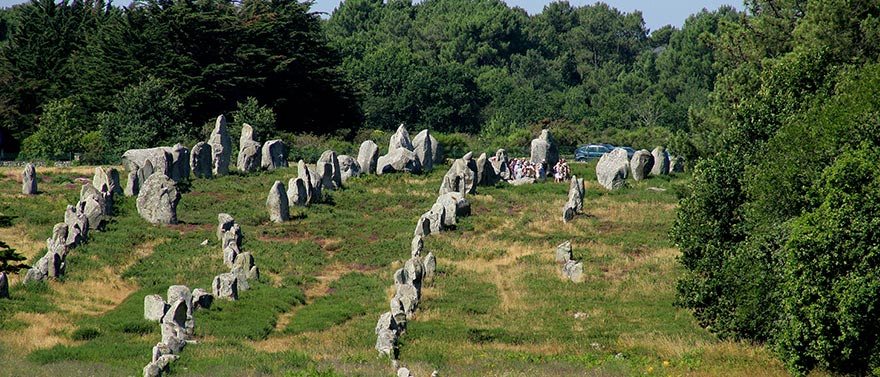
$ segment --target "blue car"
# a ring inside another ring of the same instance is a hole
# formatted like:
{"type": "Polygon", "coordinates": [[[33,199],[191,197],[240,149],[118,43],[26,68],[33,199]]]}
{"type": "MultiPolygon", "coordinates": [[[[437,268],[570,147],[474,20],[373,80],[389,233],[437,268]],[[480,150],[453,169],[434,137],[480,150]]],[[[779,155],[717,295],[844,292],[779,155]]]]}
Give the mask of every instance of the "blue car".
{"type": "Polygon", "coordinates": [[[594,159],[599,159],[603,155],[611,151],[612,149],[604,145],[598,144],[591,144],[589,145],[583,145],[577,148],[575,152],[575,161],[582,162],[594,159]]]}

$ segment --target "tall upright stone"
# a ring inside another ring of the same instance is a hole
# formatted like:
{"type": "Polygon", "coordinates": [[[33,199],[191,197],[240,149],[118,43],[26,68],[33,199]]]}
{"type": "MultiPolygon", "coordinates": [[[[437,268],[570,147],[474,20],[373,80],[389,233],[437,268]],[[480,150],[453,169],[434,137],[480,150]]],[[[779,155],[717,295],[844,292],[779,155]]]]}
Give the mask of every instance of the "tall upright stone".
{"type": "Polygon", "coordinates": [[[213,176],[212,161],[212,147],[210,144],[203,142],[199,142],[192,148],[191,153],[190,168],[194,176],[198,178],[210,178],[213,176]]]}
{"type": "Polygon", "coordinates": [[[357,159],[361,169],[364,174],[371,174],[376,172],[376,166],[379,155],[378,146],[371,140],[365,140],[360,146],[357,159]]]}
{"type": "Polygon", "coordinates": [[[99,190],[106,186],[108,193],[117,194],[124,194],[119,180],[119,172],[114,168],[109,168],[105,170],[103,167],[96,167],[92,182],[92,185],[99,190]]]}
{"type": "Polygon", "coordinates": [[[324,188],[332,190],[336,190],[342,188],[342,183],[340,165],[336,152],[328,149],[327,151],[323,152],[316,164],[323,179],[324,188]],[[323,167],[326,171],[320,171],[323,167]],[[329,170],[325,167],[329,166],[329,170]]]}
{"type": "Polygon", "coordinates": [[[211,161],[212,173],[216,176],[221,176],[229,174],[229,166],[231,158],[231,140],[228,134],[225,116],[221,114],[216,120],[214,128],[209,138],[208,144],[211,146],[211,161]]]}
{"type": "Polygon", "coordinates": [[[499,177],[496,173],[494,168],[487,157],[486,153],[482,153],[479,158],[475,161],[477,172],[476,176],[477,178],[477,185],[484,186],[493,186],[499,181],[499,177]]]}
{"type": "Polygon", "coordinates": [[[25,167],[22,172],[22,193],[25,195],[33,195],[37,194],[37,187],[35,167],[32,163],[28,163],[25,167]]]}
{"type": "Polygon", "coordinates": [[[433,156],[433,147],[431,138],[428,130],[424,129],[418,133],[412,141],[414,149],[413,150],[422,167],[422,171],[428,172],[432,171],[434,163],[433,156]]]}
{"type": "Polygon", "coordinates": [[[261,168],[265,170],[271,170],[279,168],[288,167],[287,156],[287,149],[280,139],[266,141],[262,146],[261,157],[261,168]]]}
{"type": "Polygon", "coordinates": [[[139,175],[139,180],[141,187],[146,180],[154,173],[153,164],[151,160],[145,160],[144,165],[137,170],[139,175]]]}
{"type": "Polygon", "coordinates": [[[157,148],[153,150],[150,160],[152,163],[154,173],[160,173],[169,177],[172,178],[173,170],[173,158],[170,152],[163,148],[157,148]]]}
{"type": "Polygon", "coordinates": [[[223,241],[225,233],[233,229],[235,222],[234,218],[230,215],[225,213],[218,213],[218,227],[216,233],[218,241],[223,241]]]}
{"type": "Polygon", "coordinates": [[[155,224],[177,224],[176,208],[180,198],[175,182],[165,175],[160,173],[155,173],[148,178],[141,189],[136,202],[138,213],[149,222],[155,224]]]}
{"type": "Polygon", "coordinates": [[[169,148],[169,152],[172,158],[171,174],[170,178],[176,182],[180,182],[189,178],[191,170],[190,167],[190,151],[187,147],[180,143],[176,143],[173,147],[169,148]]]}
{"type": "Polygon", "coordinates": [[[654,165],[651,171],[651,175],[665,175],[669,174],[670,166],[669,155],[666,151],[664,147],[658,146],[651,152],[654,158],[654,165]]]}
{"type": "Polygon", "coordinates": [[[402,123],[391,137],[389,143],[389,152],[394,150],[398,148],[404,148],[412,152],[414,148],[410,138],[407,130],[402,123]]]}
{"type": "Polygon", "coordinates": [[[557,145],[550,134],[549,130],[543,129],[538,138],[532,140],[531,145],[531,155],[530,160],[534,163],[539,163],[546,162],[547,166],[550,167],[555,166],[559,159],[559,155],[557,145]]]}
{"type": "Polygon", "coordinates": [[[341,181],[343,185],[347,182],[349,178],[359,176],[361,171],[360,165],[358,163],[353,157],[346,155],[340,155],[338,157],[340,172],[341,181]]]}
{"type": "Polygon", "coordinates": [[[632,175],[634,180],[639,181],[646,179],[652,170],[654,165],[654,158],[651,152],[643,149],[634,153],[630,161],[632,175]]]}
{"type": "Polygon", "coordinates": [[[617,148],[609,152],[604,154],[599,160],[596,166],[596,173],[598,182],[604,187],[609,190],[616,190],[625,186],[625,180],[628,176],[630,168],[627,151],[621,148],[617,148]]]}
{"type": "Polygon", "coordinates": [[[303,178],[298,177],[296,178],[291,178],[288,183],[287,194],[289,205],[300,207],[305,207],[309,206],[307,184],[303,178]]]}
{"type": "Polygon", "coordinates": [[[267,211],[268,211],[270,220],[277,223],[283,222],[289,220],[289,203],[285,188],[282,182],[276,180],[269,193],[266,204],[267,211]]]}
{"type": "Polygon", "coordinates": [[[134,166],[133,171],[129,171],[124,193],[125,196],[129,197],[138,195],[140,188],[140,183],[138,171],[140,169],[136,166],[134,166]]]}
{"type": "Polygon", "coordinates": [[[236,165],[239,170],[245,172],[254,172],[261,167],[262,159],[261,144],[253,139],[253,128],[247,123],[243,124],[239,145],[240,148],[236,165]]]}

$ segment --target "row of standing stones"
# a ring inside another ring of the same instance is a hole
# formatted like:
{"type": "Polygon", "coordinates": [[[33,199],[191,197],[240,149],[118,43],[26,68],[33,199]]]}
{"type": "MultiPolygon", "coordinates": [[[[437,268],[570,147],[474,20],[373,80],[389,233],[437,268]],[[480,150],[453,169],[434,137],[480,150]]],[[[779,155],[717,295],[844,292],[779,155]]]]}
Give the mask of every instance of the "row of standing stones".
{"type": "Polygon", "coordinates": [[[634,180],[641,181],[652,175],[666,175],[672,172],[680,173],[684,171],[684,159],[676,156],[671,159],[665,148],[659,146],[650,152],[643,149],[635,152],[631,159],[628,155],[626,150],[619,148],[613,150],[603,155],[599,160],[596,167],[597,181],[605,188],[612,191],[625,187],[627,177],[631,174],[634,180]]]}

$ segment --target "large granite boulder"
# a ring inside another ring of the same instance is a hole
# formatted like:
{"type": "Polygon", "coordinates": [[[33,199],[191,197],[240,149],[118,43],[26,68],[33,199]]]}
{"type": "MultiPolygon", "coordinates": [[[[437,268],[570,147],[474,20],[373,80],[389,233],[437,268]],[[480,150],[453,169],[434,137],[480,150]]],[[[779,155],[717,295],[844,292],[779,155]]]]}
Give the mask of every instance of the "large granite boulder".
{"type": "Polygon", "coordinates": [[[199,142],[192,148],[190,158],[190,169],[193,175],[198,178],[211,178],[213,175],[212,160],[213,152],[212,147],[210,144],[203,142],[199,142]]]}
{"type": "Polygon", "coordinates": [[[299,160],[297,167],[298,169],[298,177],[303,179],[306,184],[307,194],[308,199],[306,204],[310,204],[320,202],[322,198],[322,178],[318,173],[318,172],[306,165],[303,160],[299,160]]]}
{"type": "Polygon", "coordinates": [[[280,139],[266,141],[262,147],[261,164],[261,168],[265,170],[270,170],[284,167],[288,167],[287,156],[287,148],[280,139]]]}
{"type": "Polygon", "coordinates": [[[156,322],[160,321],[163,317],[168,308],[166,301],[160,295],[154,294],[145,296],[144,301],[144,319],[156,322]]]}
{"type": "Polygon", "coordinates": [[[670,168],[669,154],[666,151],[664,147],[658,146],[651,153],[654,159],[654,165],[651,170],[651,175],[665,175],[669,174],[670,168]]]}
{"type": "MultiPolygon", "coordinates": [[[[438,194],[442,195],[451,192],[456,192],[464,194],[474,194],[477,182],[476,163],[469,159],[456,159],[445,175],[438,194]],[[468,165],[473,163],[473,169],[468,165]]],[[[469,152],[466,156],[471,154],[469,152]]]]}
{"type": "Polygon", "coordinates": [[[208,142],[211,148],[211,165],[213,175],[218,176],[228,175],[229,171],[229,167],[231,159],[232,146],[230,137],[228,134],[225,115],[221,115],[216,118],[215,126],[210,135],[208,142]]]}
{"type": "Polygon", "coordinates": [[[22,193],[25,195],[33,195],[37,194],[37,185],[35,167],[32,163],[28,163],[25,167],[22,172],[22,193]]]}
{"type": "Polygon", "coordinates": [[[500,148],[496,153],[494,157],[489,159],[492,167],[495,173],[500,179],[505,180],[510,180],[513,176],[509,166],[509,159],[506,150],[500,148]]]}
{"type": "Polygon", "coordinates": [[[487,153],[482,153],[475,163],[477,170],[477,185],[486,186],[492,186],[499,182],[500,177],[496,173],[494,168],[486,154],[487,153]]]}
{"type": "Polygon", "coordinates": [[[377,163],[377,173],[378,175],[397,172],[404,172],[416,174],[421,173],[421,166],[413,151],[402,147],[391,150],[389,153],[378,158],[377,163]]]}
{"type": "Polygon", "coordinates": [[[646,179],[653,169],[654,163],[654,158],[650,151],[642,149],[634,153],[630,161],[632,175],[634,180],[639,181],[646,179]]]}
{"type": "Polygon", "coordinates": [[[114,194],[122,194],[123,191],[119,181],[119,172],[114,168],[110,168],[106,170],[102,167],[95,167],[95,173],[92,180],[92,184],[96,189],[108,192],[114,194]]]}
{"type": "Polygon", "coordinates": [[[379,154],[378,146],[371,140],[365,140],[360,146],[357,158],[357,161],[360,166],[361,170],[364,174],[371,174],[376,172],[376,167],[379,154]]]}
{"type": "Polygon", "coordinates": [[[238,300],[238,279],[236,275],[232,273],[224,273],[215,277],[212,284],[212,290],[214,297],[219,299],[238,300]]]}
{"type": "Polygon", "coordinates": [[[168,149],[172,159],[170,178],[176,182],[180,182],[189,179],[190,173],[190,150],[180,143],[178,143],[168,149]]]}
{"type": "Polygon", "coordinates": [[[335,151],[327,150],[320,156],[316,163],[317,168],[322,177],[323,188],[331,190],[336,190],[342,188],[342,181],[339,161],[335,151]]]}
{"type": "Polygon", "coordinates": [[[440,165],[444,163],[445,154],[442,146],[434,136],[429,134],[427,138],[431,140],[430,141],[432,147],[432,151],[433,165],[440,165]]]}
{"type": "Polygon", "coordinates": [[[439,196],[436,202],[440,204],[445,208],[444,225],[446,227],[457,225],[457,218],[470,215],[470,205],[463,194],[456,192],[448,192],[439,196]]]}
{"type": "Polygon", "coordinates": [[[213,295],[205,290],[200,288],[197,288],[192,291],[192,296],[193,310],[200,309],[210,309],[213,303],[214,297],[213,295]]]}
{"type": "Polygon", "coordinates": [[[296,178],[291,178],[288,183],[287,192],[288,201],[289,205],[300,207],[307,207],[309,204],[308,192],[307,187],[309,184],[302,178],[298,177],[296,178]]]}
{"type": "Polygon", "coordinates": [[[155,173],[148,178],[141,189],[136,202],[138,213],[149,222],[155,224],[177,224],[176,208],[180,198],[175,182],[165,175],[160,173],[155,173]]]}
{"type": "Polygon", "coordinates": [[[231,230],[235,224],[235,220],[231,215],[224,213],[220,213],[218,216],[218,227],[216,233],[218,241],[222,241],[224,237],[225,233],[231,230]]]}
{"type": "Polygon", "coordinates": [[[153,173],[160,173],[172,178],[173,162],[173,157],[167,148],[159,147],[159,148],[155,148],[149,161],[152,165],[153,169],[153,173]]]}
{"type": "Polygon", "coordinates": [[[347,155],[340,155],[338,157],[340,172],[341,182],[343,185],[347,182],[349,178],[359,176],[361,171],[360,166],[355,158],[347,155]]]}
{"type": "Polygon", "coordinates": [[[434,163],[433,156],[433,150],[432,139],[427,128],[418,133],[412,141],[413,146],[413,150],[422,167],[422,171],[428,172],[432,171],[434,163]]]}
{"type": "Polygon", "coordinates": [[[558,149],[549,131],[550,130],[543,129],[538,138],[532,140],[531,145],[531,155],[530,160],[534,163],[539,163],[546,162],[547,166],[555,166],[559,159],[558,149]]]}
{"type": "Polygon", "coordinates": [[[154,172],[153,164],[151,160],[145,160],[144,165],[137,169],[138,175],[139,173],[138,179],[142,186],[146,179],[150,177],[154,172]]]}
{"type": "Polygon", "coordinates": [[[261,144],[253,139],[253,128],[247,123],[243,124],[239,144],[239,153],[237,159],[236,167],[241,171],[246,172],[254,172],[260,168],[262,160],[261,148],[261,144]]]}
{"type": "Polygon", "coordinates": [[[388,150],[392,151],[399,148],[404,148],[410,151],[414,151],[414,148],[410,138],[407,130],[402,123],[391,137],[389,142],[389,146],[388,150]]]}
{"type": "Polygon", "coordinates": [[[598,182],[605,188],[609,190],[616,190],[625,186],[625,181],[629,172],[629,161],[627,151],[621,148],[617,148],[603,155],[599,160],[596,167],[596,173],[598,182]]]}
{"type": "Polygon", "coordinates": [[[271,221],[278,223],[290,220],[289,219],[289,204],[285,188],[282,182],[276,180],[271,189],[270,190],[266,203],[266,207],[271,221]]]}
{"type": "Polygon", "coordinates": [[[396,359],[396,351],[399,332],[397,323],[394,319],[391,312],[386,312],[381,315],[377,323],[375,330],[377,337],[375,348],[379,353],[381,355],[387,356],[396,359]]]}

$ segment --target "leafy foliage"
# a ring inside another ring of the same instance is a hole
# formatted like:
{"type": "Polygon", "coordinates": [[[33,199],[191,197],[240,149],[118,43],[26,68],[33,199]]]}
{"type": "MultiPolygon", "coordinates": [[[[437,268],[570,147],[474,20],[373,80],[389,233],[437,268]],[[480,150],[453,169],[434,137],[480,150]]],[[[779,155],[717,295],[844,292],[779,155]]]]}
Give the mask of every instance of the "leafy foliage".
{"type": "Polygon", "coordinates": [[[7,243],[0,241],[0,272],[17,273],[18,271],[31,267],[23,263],[18,263],[26,260],[27,258],[15,252],[7,243]]]}

